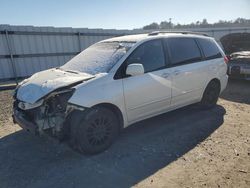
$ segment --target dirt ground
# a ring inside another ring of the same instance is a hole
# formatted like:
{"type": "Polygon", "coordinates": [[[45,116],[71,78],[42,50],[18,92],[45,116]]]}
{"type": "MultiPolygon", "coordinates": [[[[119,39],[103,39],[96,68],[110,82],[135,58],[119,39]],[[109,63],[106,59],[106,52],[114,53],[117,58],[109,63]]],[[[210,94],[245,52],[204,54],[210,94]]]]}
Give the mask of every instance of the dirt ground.
{"type": "Polygon", "coordinates": [[[0,91],[0,188],[19,187],[61,187],[156,187],[250,187],[250,82],[238,81],[231,81],[214,109],[206,111],[200,111],[196,108],[191,106],[140,122],[126,129],[113,146],[106,152],[93,156],[84,156],[73,151],[66,145],[44,137],[38,137],[23,131],[11,122],[11,91],[0,91]]]}

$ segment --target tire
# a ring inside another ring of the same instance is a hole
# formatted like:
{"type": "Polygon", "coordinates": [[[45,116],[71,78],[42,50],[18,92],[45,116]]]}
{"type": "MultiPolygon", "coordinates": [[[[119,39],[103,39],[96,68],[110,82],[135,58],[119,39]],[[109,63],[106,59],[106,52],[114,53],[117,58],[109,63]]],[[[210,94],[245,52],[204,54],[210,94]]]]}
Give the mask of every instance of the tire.
{"type": "Polygon", "coordinates": [[[82,153],[89,154],[96,154],[101,152],[105,150],[110,147],[119,133],[119,123],[118,119],[112,111],[107,108],[100,107],[96,107],[91,109],[86,113],[86,112],[76,119],[72,122],[71,127],[70,143],[73,148],[76,149],[82,153]]]}
{"type": "Polygon", "coordinates": [[[203,94],[202,100],[200,101],[199,105],[201,108],[202,109],[210,109],[214,107],[215,107],[219,97],[220,91],[220,85],[219,83],[215,81],[211,81],[207,86],[203,94]]]}

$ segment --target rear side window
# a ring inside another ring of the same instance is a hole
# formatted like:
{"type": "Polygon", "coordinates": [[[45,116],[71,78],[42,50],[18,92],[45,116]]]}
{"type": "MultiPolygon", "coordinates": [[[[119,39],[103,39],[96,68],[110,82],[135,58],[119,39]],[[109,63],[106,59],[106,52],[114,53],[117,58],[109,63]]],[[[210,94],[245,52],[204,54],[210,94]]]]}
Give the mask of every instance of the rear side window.
{"type": "Polygon", "coordinates": [[[201,60],[201,54],[196,42],[193,38],[170,38],[166,40],[169,50],[171,59],[171,63],[175,65],[176,64],[183,64],[195,62],[201,60]]]}
{"type": "Polygon", "coordinates": [[[152,40],[154,41],[149,41],[144,43],[137,48],[127,60],[127,65],[134,63],[141,63],[144,67],[145,72],[150,72],[161,69],[161,68],[165,67],[165,62],[162,43],[161,40],[152,40]]]}
{"type": "Polygon", "coordinates": [[[200,39],[197,39],[202,49],[206,59],[211,59],[218,58],[222,57],[221,53],[217,45],[210,39],[204,39],[198,38],[200,39]]]}

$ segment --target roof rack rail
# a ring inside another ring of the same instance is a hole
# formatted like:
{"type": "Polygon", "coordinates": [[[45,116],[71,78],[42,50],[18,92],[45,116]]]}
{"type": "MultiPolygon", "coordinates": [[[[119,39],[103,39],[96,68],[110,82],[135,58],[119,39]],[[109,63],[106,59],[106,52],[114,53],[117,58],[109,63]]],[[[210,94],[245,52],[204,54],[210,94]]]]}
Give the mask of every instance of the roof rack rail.
{"type": "Polygon", "coordinates": [[[205,33],[198,32],[186,31],[154,31],[150,33],[149,32],[148,36],[154,36],[160,34],[168,33],[172,33],[187,34],[192,34],[197,35],[208,36],[210,36],[205,33]]]}

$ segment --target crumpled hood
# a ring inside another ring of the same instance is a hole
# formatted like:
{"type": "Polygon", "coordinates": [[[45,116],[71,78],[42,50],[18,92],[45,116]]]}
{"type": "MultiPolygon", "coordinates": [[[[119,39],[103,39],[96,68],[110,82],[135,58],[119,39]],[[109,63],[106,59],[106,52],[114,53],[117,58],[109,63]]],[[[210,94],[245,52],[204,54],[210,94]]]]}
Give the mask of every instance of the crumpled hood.
{"type": "Polygon", "coordinates": [[[45,71],[39,72],[35,74],[21,83],[17,91],[17,98],[18,100],[32,104],[34,103],[46,95],[59,88],[60,88],[71,85],[75,83],[90,79],[94,77],[94,76],[89,74],[83,73],[65,72],[65,71],[58,69],[50,69],[45,71]]]}

